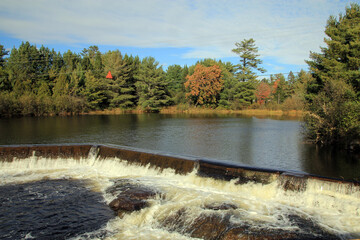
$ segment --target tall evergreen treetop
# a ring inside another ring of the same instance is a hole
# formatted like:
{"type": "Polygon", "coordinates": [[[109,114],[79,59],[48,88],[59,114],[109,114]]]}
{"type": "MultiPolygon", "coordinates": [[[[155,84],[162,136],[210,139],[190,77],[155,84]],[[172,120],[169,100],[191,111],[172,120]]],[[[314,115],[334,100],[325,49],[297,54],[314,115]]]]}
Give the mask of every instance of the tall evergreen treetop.
{"type": "Polygon", "coordinates": [[[0,44],[0,67],[4,67],[4,65],[5,61],[4,56],[8,55],[8,51],[5,50],[4,46],[0,44]]]}
{"type": "Polygon", "coordinates": [[[327,46],[321,48],[321,53],[310,53],[311,61],[307,61],[314,79],[308,82],[305,97],[307,101],[309,113],[305,118],[307,128],[309,137],[316,142],[324,144],[339,144],[348,147],[360,141],[360,45],[360,6],[357,4],[352,4],[346,8],[345,14],[340,14],[338,18],[331,16],[328,21],[326,27],[325,32],[328,37],[324,40],[327,46]]]}
{"type": "Polygon", "coordinates": [[[113,79],[107,79],[109,91],[111,92],[110,107],[130,108],[135,106],[136,102],[136,96],[135,81],[133,77],[134,73],[134,68],[132,60],[129,56],[123,57],[120,51],[116,50],[117,51],[110,51],[103,55],[103,60],[106,71],[111,71],[113,79]]]}
{"type": "Polygon", "coordinates": [[[336,79],[344,81],[352,86],[357,93],[359,98],[360,86],[360,10],[360,6],[357,4],[352,4],[346,8],[345,14],[340,14],[338,18],[331,16],[327,22],[325,32],[328,37],[323,40],[327,46],[321,48],[321,53],[317,53],[311,52],[309,57],[313,60],[306,61],[310,67],[312,73],[316,80],[309,88],[309,91],[316,94],[322,89],[325,83],[331,79],[336,79]]]}
{"type": "Polygon", "coordinates": [[[25,92],[30,93],[34,91],[37,87],[36,83],[41,72],[39,72],[39,53],[36,46],[32,45],[28,42],[23,42],[18,49],[14,48],[11,51],[10,56],[8,59],[8,66],[9,79],[12,85],[14,93],[19,96],[25,93],[25,92]]]}
{"type": "Polygon", "coordinates": [[[9,52],[5,50],[4,46],[0,44],[0,91],[5,90],[9,90],[11,89],[11,85],[9,81],[8,80],[8,75],[4,68],[5,66],[6,59],[4,59],[4,55],[5,57],[8,53],[9,52]]]}
{"type": "Polygon", "coordinates": [[[259,71],[263,73],[267,71],[259,66],[263,62],[257,57],[261,56],[258,53],[258,47],[255,46],[255,40],[251,38],[247,40],[245,39],[239,43],[235,43],[236,48],[232,49],[232,52],[236,53],[240,58],[240,64],[237,65],[237,71],[236,73],[240,81],[247,81],[253,79],[257,78],[256,77],[255,73],[252,71],[259,71]]]}
{"type": "Polygon", "coordinates": [[[139,97],[139,101],[138,103],[144,110],[152,112],[157,112],[161,107],[171,105],[171,99],[167,89],[167,84],[165,78],[165,73],[162,68],[156,60],[152,57],[147,57],[142,60],[139,69],[135,77],[138,81],[135,83],[139,97]]]}
{"type": "Polygon", "coordinates": [[[166,74],[166,83],[167,81],[169,91],[174,95],[178,92],[183,90],[183,85],[185,81],[185,78],[183,78],[183,70],[181,66],[176,64],[168,67],[166,74]]]}

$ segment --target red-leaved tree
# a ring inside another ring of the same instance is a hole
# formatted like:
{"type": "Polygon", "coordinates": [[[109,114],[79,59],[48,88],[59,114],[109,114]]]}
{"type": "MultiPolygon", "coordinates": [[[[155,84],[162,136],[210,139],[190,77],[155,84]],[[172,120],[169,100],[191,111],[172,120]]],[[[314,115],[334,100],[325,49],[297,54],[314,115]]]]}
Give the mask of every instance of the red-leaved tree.
{"type": "Polygon", "coordinates": [[[271,93],[275,94],[279,85],[280,81],[280,79],[278,79],[274,82],[273,87],[273,92],[271,93]]]}
{"type": "Polygon", "coordinates": [[[186,98],[193,100],[195,105],[212,104],[216,103],[217,100],[223,85],[223,81],[221,77],[221,70],[219,66],[215,65],[208,67],[206,67],[200,64],[195,65],[195,70],[193,74],[186,77],[187,81],[184,83],[185,87],[191,91],[186,94],[186,98]]]}
{"type": "Polygon", "coordinates": [[[258,86],[256,90],[255,95],[257,99],[259,104],[261,105],[265,103],[265,102],[269,97],[271,93],[271,88],[268,83],[262,82],[258,85],[258,86]]]}

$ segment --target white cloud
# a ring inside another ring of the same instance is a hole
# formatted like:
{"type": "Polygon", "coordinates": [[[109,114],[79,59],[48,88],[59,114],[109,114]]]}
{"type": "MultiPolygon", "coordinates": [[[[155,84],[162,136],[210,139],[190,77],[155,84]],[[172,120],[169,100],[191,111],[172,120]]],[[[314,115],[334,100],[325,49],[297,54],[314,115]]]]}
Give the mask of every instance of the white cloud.
{"type": "Polygon", "coordinates": [[[319,51],[319,47],[322,43],[324,27],[330,14],[337,14],[344,11],[347,1],[325,0],[301,0],[297,1],[279,0],[256,0],[252,1],[238,0],[216,0],[202,1],[180,0],[176,1],[166,0],[141,0],[125,1],[107,0],[103,1],[93,0],[65,0],[61,1],[53,0],[1,0],[0,5],[0,31],[10,34],[14,37],[40,44],[56,43],[73,44],[84,43],[102,45],[145,47],[184,47],[192,49],[183,54],[183,58],[217,58],[234,56],[231,51],[235,43],[251,37],[255,39],[261,55],[265,57],[269,56],[276,57],[279,62],[291,64],[304,64],[304,59],[308,58],[309,51],[319,51]]]}

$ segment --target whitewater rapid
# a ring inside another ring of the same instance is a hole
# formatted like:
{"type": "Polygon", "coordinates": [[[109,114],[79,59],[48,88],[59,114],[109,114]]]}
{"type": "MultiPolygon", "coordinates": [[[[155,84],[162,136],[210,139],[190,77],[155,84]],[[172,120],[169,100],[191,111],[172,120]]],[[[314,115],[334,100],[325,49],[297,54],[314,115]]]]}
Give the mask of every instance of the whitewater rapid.
{"type": "MultiPolygon", "coordinates": [[[[62,158],[50,159],[33,156],[25,159],[0,162],[0,186],[11,184],[20,184],[45,180],[71,179],[78,180],[86,180],[87,187],[92,191],[101,193],[107,205],[115,198],[106,191],[117,179],[129,179],[147,186],[158,189],[166,194],[165,199],[158,196],[150,200],[150,207],[125,215],[122,219],[116,217],[108,221],[106,225],[95,231],[107,231],[106,239],[194,239],[176,232],[170,232],[161,226],[161,221],[170,215],[184,208],[195,218],[201,212],[213,210],[203,210],[205,205],[216,203],[224,203],[237,205],[236,214],[242,218],[235,218],[230,221],[243,221],[261,225],[271,229],[279,228],[283,229],[294,230],[286,215],[295,214],[313,220],[327,231],[345,239],[360,238],[360,192],[356,189],[351,189],[347,186],[336,187],[332,184],[314,179],[308,179],[305,191],[288,191],[281,188],[280,180],[276,180],[268,184],[250,182],[245,184],[237,184],[236,179],[229,181],[217,180],[198,176],[196,170],[185,175],[175,174],[175,170],[171,169],[160,170],[149,166],[140,166],[115,158],[100,159],[93,157],[84,158],[77,160],[70,158],[62,158]]],[[[73,239],[83,239],[85,235],[81,235],[73,239]]],[[[89,232],[87,236],[97,235],[89,232]]]]}

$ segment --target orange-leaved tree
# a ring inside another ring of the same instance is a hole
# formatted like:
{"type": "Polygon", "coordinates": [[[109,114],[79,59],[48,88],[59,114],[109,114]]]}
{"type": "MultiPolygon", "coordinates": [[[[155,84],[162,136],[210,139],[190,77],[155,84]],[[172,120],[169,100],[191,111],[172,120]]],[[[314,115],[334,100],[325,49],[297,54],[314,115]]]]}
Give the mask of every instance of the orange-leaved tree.
{"type": "Polygon", "coordinates": [[[186,95],[187,98],[192,100],[195,105],[214,104],[216,103],[223,85],[223,80],[221,76],[221,70],[219,66],[215,64],[214,66],[206,67],[200,64],[197,64],[193,74],[186,77],[187,81],[184,84],[186,89],[190,90],[186,95]]]}
{"type": "Polygon", "coordinates": [[[261,105],[265,103],[265,102],[269,97],[271,93],[271,88],[268,83],[262,82],[257,86],[257,88],[255,94],[256,97],[259,104],[261,105]]]}

